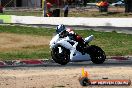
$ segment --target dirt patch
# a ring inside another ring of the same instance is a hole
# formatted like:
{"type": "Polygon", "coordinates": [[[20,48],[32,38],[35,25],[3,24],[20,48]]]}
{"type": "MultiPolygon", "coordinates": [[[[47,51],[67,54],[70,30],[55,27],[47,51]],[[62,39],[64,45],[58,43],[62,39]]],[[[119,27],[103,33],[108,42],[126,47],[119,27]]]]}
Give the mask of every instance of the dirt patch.
{"type": "MultiPolygon", "coordinates": [[[[39,68],[27,68],[7,69],[1,69],[0,74],[0,87],[3,88],[64,88],[82,88],[82,87],[79,83],[78,79],[81,74],[81,67],[57,67],[59,68],[53,67],[41,67],[39,68]]],[[[85,67],[85,70],[89,71],[89,74],[90,78],[95,79],[102,79],[102,77],[107,77],[111,79],[132,79],[132,68],[130,67],[122,67],[124,66],[116,67],[106,67],[108,68],[102,66],[102,67],[95,66],[93,67],[85,67]]],[[[132,86],[90,86],[89,88],[124,88],[132,88],[132,86]]]]}
{"type": "Polygon", "coordinates": [[[29,35],[16,34],[8,33],[0,33],[0,51],[4,51],[11,50],[16,49],[14,50],[18,49],[30,47],[43,46],[48,45],[51,38],[52,37],[46,36],[37,36],[31,35],[33,36],[29,35]]]}

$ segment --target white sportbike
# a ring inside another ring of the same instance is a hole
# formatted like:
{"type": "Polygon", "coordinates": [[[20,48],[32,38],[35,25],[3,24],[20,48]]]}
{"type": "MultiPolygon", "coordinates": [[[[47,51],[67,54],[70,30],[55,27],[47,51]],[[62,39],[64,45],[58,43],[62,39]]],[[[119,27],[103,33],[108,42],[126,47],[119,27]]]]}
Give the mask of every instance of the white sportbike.
{"type": "Polygon", "coordinates": [[[77,50],[78,42],[70,39],[69,36],[63,35],[61,32],[60,34],[56,34],[52,39],[50,42],[51,54],[53,60],[57,63],[62,65],[66,65],[69,62],[76,62],[87,61],[91,61],[96,64],[101,64],[105,61],[106,57],[105,53],[100,47],[93,45],[92,45],[87,44],[93,40],[93,35],[89,35],[91,36],[85,38],[84,40],[85,46],[81,47],[83,48],[82,50],[84,51],[80,52],[81,51],[77,50]]]}

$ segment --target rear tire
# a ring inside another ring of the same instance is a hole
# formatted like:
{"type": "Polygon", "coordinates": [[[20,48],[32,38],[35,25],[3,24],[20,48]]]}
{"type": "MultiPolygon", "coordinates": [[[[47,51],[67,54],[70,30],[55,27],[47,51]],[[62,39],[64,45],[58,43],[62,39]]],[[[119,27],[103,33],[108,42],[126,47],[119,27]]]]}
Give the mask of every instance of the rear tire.
{"type": "Polygon", "coordinates": [[[63,47],[59,45],[57,46],[56,47],[52,49],[51,54],[53,60],[57,63],[62,65],[66,65],[70,60],[70,51],[64,47],[63,47]],[[59,48],[57,47],[61,47],[62,51],[63,52],[59,53],[59,48]]]}
{"type": "Polygon", "coordinates": [[[89,46],[87,49],[89,55],[90,53],[91,61],[96,64],[101,64],[105,61],[106,57],[105,53],[100,47],[93,45],[89,46]]]}

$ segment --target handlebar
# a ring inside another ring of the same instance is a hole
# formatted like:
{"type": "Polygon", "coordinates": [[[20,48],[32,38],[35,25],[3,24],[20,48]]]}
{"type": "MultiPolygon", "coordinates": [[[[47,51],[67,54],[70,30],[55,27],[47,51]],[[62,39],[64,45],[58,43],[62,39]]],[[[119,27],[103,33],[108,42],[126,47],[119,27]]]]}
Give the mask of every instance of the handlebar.
{"type": "Polygon", "coordinates": [[[65,31],[59,33],[59,37],[62,38],[66,37],[68,34],[68,33],[65,29],[65,31]]]}

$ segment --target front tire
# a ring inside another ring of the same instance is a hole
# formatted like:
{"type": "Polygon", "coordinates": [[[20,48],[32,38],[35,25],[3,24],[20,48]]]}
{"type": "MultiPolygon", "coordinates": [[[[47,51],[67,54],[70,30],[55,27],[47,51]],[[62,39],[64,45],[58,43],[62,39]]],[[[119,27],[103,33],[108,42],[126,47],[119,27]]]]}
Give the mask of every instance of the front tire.
{"type": "Polygon", "coordinates": [[[92,46],[89,46],[87,52],[88,50],[88,54],[90,54],[91,60],[93,63],[97,64],[101,64],[105,61],[106,57],[105,52],[99,47],[94,45],[90,45],[92,46]]]}
{"type": "Polygon", "coordinates": [[[64,47],[63,47],[59,45],[57,46],[56,47],[52,49],[51,54],[53,60],[57,63],[62,65],[66,65],[70,60],[70,51],[64,47]],[[62,52],[60,54],[59,51],[59,46],[62,50],[62,52]]]}

